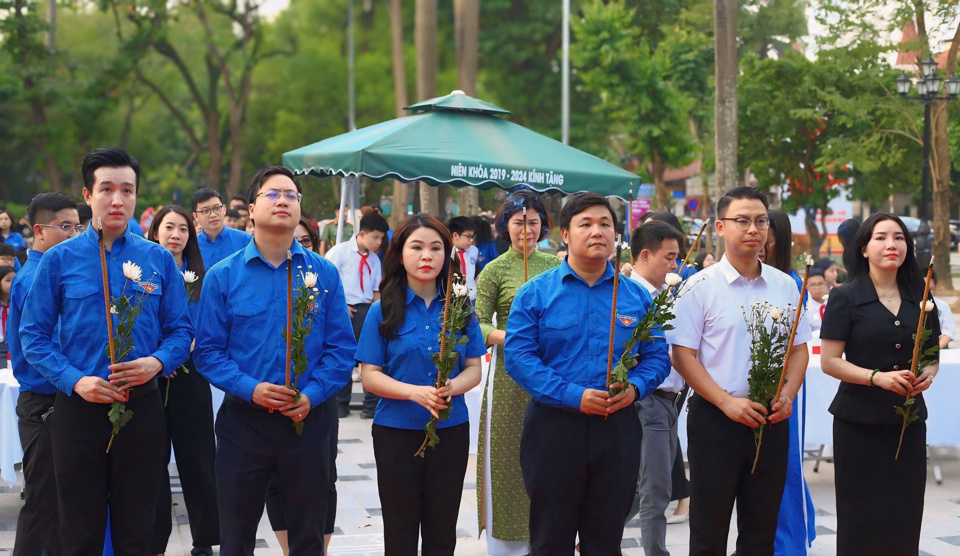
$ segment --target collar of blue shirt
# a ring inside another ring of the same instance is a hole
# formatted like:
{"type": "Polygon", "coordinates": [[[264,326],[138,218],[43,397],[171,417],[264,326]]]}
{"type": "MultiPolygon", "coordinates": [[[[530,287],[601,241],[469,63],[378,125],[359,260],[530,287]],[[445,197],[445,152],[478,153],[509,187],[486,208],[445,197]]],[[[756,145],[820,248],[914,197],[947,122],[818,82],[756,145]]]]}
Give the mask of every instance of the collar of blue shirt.
{"type": "MultiPolygon", "coordinates": [[[[406,297],[406,305],[410,305],[418,296],[408,285],[406,297]]],[[[446,299],[443,297],[444,293],[438,286],[438,291],[436,296],[433,300],[442,299],[446,299]]]]}
{"type": "MultiPolygon", "coordinates": [[[[263,257],[256,245],[256,241],[250,241],[243,250],[244,262],[249,263],[253,258],[258,258],[271,268],[277,268],[263,257]]],[[[292,255],[297,258],[301,259],[301,263],[306,257],[306,253],[298,241],[293,240],[291,246],[292,255]]]]}
{"type": "Polygon", "coordinates": [[[43,254],[42,252],[32,249],[27,250],[28,260],[40,261],[43,254]]]}
{"type": "MultiPolygon", "coordinates": [[[[570,276],[571,276],[585,284],[587,282],[575,272],[569,265],[565,257],[561,263],[559,272],[561,276],[561,281],[566,280],[570,276]]],[[[612,263],[608,262],[604,274],[594,285],[595,286],[602,283],[608,279],[612,279],[614,272],[612,263]]]]}
{"type": "MultiPolygon", "coordinates": [[[[98,244],[98,232],[96,228],[96,222],[92,219],[84,233],[84,237],[94,244],[98,244]]],[[[128,224],[123,234],[114,241],[122,241],[124,243],[129,242],[131,237],[141,237],[133,233],[129,225],[128,224]]]]}

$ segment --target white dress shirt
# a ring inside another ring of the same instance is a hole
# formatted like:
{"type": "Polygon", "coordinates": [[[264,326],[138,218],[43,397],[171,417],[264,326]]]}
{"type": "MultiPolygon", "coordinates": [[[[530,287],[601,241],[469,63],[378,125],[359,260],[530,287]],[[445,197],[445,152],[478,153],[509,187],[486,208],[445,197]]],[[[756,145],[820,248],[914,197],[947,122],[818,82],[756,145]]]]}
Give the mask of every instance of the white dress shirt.
{"type": "MultiPolygon", "coordinates": [[[[470,248],[464,251],[464,260],[466,268],[465,272],[470,301],[475,301],[477,293],[476,276],[476,268],[479,252],[477,246],[471,245],[470,248]]],[[[460,256],[460,249],[454,247],[454,256],[459,262],[460,256]]]]}
{"type": "Polygon", "coordinates": [[[356,237],[346,241],[342,242],[330,248],[326,253],[325,257],[335,265],[342,281],[347,305],[368,304],[373,302],[374,293],[379,291],[380,284],[382,277],[382,269],[380,260],[376,253],[367,251],[366,263],[361,270],[362,255],[359,250],[356,237]],[[361,288],[361,271],[363,275],[363,284],[361,288]]]}
{"type": "Polygon", "coordinates": [[[809,315],[809,320],[812,332],[819,332],[822,324],[821,309],[826,303],[820,303],[814,300],[812,296],[809,296],[806,304],[806,311],[809,315]]]}
{"type": "MultiPolygon", "coordinates": [[[[745,314],[749,314],[751,303],[766,301],[793,316],[799,299],[799,292],[795,281],[787,274],[767,265],[762,265],[760,276],[752,281],[740,275],[724,255],[719,262],[689,278],[674,308],[676,318],[673,323],[675,328],[666,332],[668,341],[672,344],[697,350],[697,358],[720,388],[735,397],[746,397],[748,393],[748,377],[750,364],[751,338],[747,330],[745,314]]],[[[811,337],[808,313],[804,311],[797,329],[794,345],[806,343],[811,337]]]]}
{"type": "Polygon", "coordinates": [[[956,339],[956,326],[955,319],[948,304],[939,298],[933,297],[933,299],[938,310],[941,331],[941,335],[946,335],[952,340],[956,339]]]}
{"type": "MultiPolygon", "coordinates": [[[[675,368],[671,367],[670,373],[667,377],[656,389],[678,394],[684,387],[684,381],[681,375],[677,372],[675,368]]],[[[650,293],[651,297],[655,297],[666,287],[666,283],[659,288],[653,286],[650,282],[634,271],[629,277],[636,282],[643,286],[650,293]]]]}

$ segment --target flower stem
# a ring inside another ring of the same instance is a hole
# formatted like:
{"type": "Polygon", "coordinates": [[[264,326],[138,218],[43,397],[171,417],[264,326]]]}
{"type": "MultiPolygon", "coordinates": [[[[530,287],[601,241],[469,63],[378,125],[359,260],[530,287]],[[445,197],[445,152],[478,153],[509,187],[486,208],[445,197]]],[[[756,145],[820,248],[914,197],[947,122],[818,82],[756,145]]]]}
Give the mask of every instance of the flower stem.
{"type": "Polygon", "coordinates": [[[164,407],[167,407],[169,398],[171,381],[171,377],[166,377],[167,382],[166,384],[166,388],[164,402],[164,407]]]}
{"type": "Polygon", "coordinates": [[[106,451],[106,453],[110,453],[111,448],[117,433],[113,433],[110,438],[108,444],[106,451]]]}
{"type": "Polygon", "coordinates": [[[904,419],[899,439],[898,446],[895,457],[895,461],[898,461],[899,455],[901,448],[903,439],[908,423],[906,417],[904,419]]]}
{"type": "Polygon", "coordinates": [[[763,428],[761,428],[757,442],[757,446],[752,468],[751,471],[751,475],[755,473],[756,468],[758,461],[760,450],[762,444],[763,432],[763,428]]]}

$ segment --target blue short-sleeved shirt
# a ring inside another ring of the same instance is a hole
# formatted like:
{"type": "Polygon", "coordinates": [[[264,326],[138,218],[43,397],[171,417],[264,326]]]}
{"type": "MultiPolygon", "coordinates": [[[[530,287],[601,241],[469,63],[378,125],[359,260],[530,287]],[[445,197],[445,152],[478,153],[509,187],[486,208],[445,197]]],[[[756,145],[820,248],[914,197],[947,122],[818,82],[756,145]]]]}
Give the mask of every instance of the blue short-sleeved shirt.
{"type": "MultiPolygon", "coordinates": [[[[287,260],[276,268],[262,257],[254,241],[240,251],[229,256],[205,274],[201,290],[196,345],[192,357],[197,368],[209,382],[227,393],[251,402],[254,389],[260,383],[285,384],[285,343],[282,331],[286,324],[287,260]]],[[[307,371],[299,378],[297,385],[315,408],[339,391],[349,380],[353,368],[356,342],[339,276],[333,264],[311,251],[306,251],[294,240],[291,249],[294,268],[294,288],[302,284],[300,274],[310,271],[318,274],[316,300],[311,331],[306,340],[307,371]]]]}
{"type": "MultiPolygon", "coordinates": [[[[380,301],[375,302],[371,307],[364,322],[356,355],[357,361],[381,367],[384,373],[394,379],[408,384],[422,386],[435,386],[438,372],[431,355],[439,350],[439,336],[442,324],[444,299],[440,292],[427,308],[423,299],[408,288],[406,299],[406,319],[399,329],[397,338],[388,340],[380,334],[379,328],[383,318],[380,301]]],[[[374,424],[401,429],[422,429],[431,418],[429,411],[413,401],[381,398],[375,413],[374,424]]],[[[457,376],[464,368],[466,358],[480,357],[487,352],[479,326],[475,317],[470,319],[465,329],[468,340],[467,345],[458,345],[456,349],[461,355],[457,369],[451,374],[451,378],[457,376]]],[[[437,428],[451,427],[468,422],[468,414],[463,395],[453,396],[452,409],[449,418],[438,423],[437,428]]]]}
{"type": "MultiPolygon", "coordinates": [[[[27,361],[60,390],[69,395],[77,381],[84,376],[97,376],[105,379],[110,374],[107,350],[106,314],[97,232],[91,225],[82,233],[48,250],[41,259],[25,303],[20,326],[21,345],[27,361]],[[54,337],[59,322],[59,337],[54,337]]],[[[172,374],[188,359],[193,335],[182,278],[172,255],[160,245],[135,235],[128,227],[106,253],[111,299],[123,295],[144,300],[140,314],[136,319],[132,336],[134,348],[125,361],[154,355],[163,365],[163,375],[172,374]],[[142,268],[141,284],[126,280],[122,265],[129,260],[142,268]]]]}
{"type": "MultiPolygon", "coordinates": [[[[16,275],[10,289],[10,305],[7,324],[6,347],[9,352],[14,375],[20,385],[19,392],[31,392],[47,395],[52,395],[56,393],[56,388],[36,369],[26,361],[23,353],[19,330],[24,304],[28,293],[33,284],[37,269],[42,256],[41,252],[29,249],[27,261],[16,275]]],[[[59,342],[55,333],[53,342],[59,342]]]]}
{"type": "Polygon", "coordinates": [[[4,238],[0,237],[3,243],[10,245],[15,251],[20,251],[26,249],[26,243],[22,235],[17,232],[11,231],[9,237],[4,238]]]}
{"type": "MultiPolygon", "coordinates": [[[[553,407],[579,409],[583,392],[588,388],[605,390],[612,302],[613,268],[608,262],[605,275],[591,287],[573,271],[565,259],[560,265],[537,276],[521,287],[512,304],[507,327],[504,352],[506,372],[537,401],[553,407]]],[[[624,353],[623,347],[653,301],[644,287],[622,276],[619,281],[617,315],[614,345],[614,365],[624,353]]],[[[664,381],[670,370],[668,347],[664,339],[637,345],[639,363],[629,371],[630,382],[638,387],[641,398],[648,396],[664,381]]]]}
{"type": "Polygon", "coordinates": [[[248,245],[252,239],[252,236],[244,231],[238,230],[224,226],[218,236],[213,241],[202,231],[197,234],[197,239],[205,269],[208,271],[215,265],[227,257],[239,251],[248,245]]]}

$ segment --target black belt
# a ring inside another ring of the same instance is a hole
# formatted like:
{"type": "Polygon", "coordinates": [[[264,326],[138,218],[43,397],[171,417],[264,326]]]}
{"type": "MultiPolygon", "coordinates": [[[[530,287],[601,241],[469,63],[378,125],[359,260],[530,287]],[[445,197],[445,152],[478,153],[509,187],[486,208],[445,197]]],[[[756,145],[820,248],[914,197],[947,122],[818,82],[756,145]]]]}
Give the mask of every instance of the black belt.
{"type": "Polygon", "coordinates": [[[675,404],[682,394],[682,390],[679,392],[671,392],[659,389],[658,389],[653,392],[653,395],[657,396],[670,401],[675,404]]]}
{"type": "Polygon", "coordinates": [[[128,399],[130,400],[139,398],[158,389],[158,379],[155,377],[148,382],[136,387],[130,389],[125,392],[129,392],[128,399]]]}

